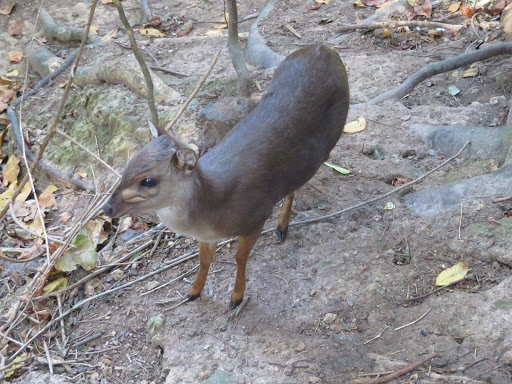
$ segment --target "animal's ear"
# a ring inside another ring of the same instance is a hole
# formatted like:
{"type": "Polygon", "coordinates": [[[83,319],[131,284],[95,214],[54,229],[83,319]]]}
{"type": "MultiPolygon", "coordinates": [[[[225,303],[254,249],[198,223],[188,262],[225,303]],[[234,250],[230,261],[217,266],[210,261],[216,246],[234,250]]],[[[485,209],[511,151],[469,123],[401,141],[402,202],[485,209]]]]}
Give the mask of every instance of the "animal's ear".
{"type": "Polygon", "coordinates": [[[155,139],[160,136],[166,135],[167,134],[165,130],[157,125],[153,124],[149,119],[148,122],[150,129],[152,135],[154,139],[155,139]]]}
{"type": "Polygon", "coordinates": [[[177,151],[176,155],[177,163],[178,168],[182,169],[186,171],[191,171],[195,167],[197,162],[197,158],[196,154],[194,150],[190,148],[182,148],[177,151]]]}

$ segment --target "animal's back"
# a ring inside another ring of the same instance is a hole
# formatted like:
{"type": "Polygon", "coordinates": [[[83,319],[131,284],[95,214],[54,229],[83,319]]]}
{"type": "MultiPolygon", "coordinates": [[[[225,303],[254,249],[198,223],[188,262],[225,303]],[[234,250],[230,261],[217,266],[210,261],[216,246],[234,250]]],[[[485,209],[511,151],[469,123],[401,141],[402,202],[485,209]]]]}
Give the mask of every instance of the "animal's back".
{"type": "Polygon", "coordinates": [[[349,91],[345,69],[337,53],[322,45],[313,45],[297,51],[286,58],[276,70],[268,90],[257,107],[231,130],[225,139],[200,159],[201,166],[206,176],[225,193],[229,190],[237,193],[227,193],[234,198],[224,203],[237,209],[241,220],[247,220],[247,215],[254,216],[254,222],[266,219],[278,201],[304,184],[311,178],[326,159],[342,133],[349,106],[349,91]]]}

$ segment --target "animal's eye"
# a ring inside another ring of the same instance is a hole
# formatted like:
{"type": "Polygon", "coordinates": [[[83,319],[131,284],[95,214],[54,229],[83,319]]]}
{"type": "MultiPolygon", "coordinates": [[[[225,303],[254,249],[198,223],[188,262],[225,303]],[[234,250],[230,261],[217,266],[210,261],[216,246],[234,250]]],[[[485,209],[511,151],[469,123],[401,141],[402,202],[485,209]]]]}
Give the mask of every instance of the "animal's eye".
{"type": "Polygon", "coordinates": [[[147,188],[151,188],[155,186],[156,184],[156,183],[155,179],[151,178],[146,178],[142,180],[140,184],[141,186],[147,188]]]}

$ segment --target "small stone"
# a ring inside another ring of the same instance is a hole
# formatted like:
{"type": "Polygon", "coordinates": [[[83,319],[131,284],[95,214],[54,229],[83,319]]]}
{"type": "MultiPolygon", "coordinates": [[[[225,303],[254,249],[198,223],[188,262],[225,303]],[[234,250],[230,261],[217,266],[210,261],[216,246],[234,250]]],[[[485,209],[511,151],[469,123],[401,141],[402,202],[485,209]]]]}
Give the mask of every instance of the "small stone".
{"type": "Polygon", "coordinates": [[[337,316],[337,314],[333,313],[327,313],[324,317],[324,322],[327,324],[331,324],[336,320],[337,316]]]}
{"type": "Polygon", "coordinates": [[[436,156],[437,155],[437,151],[433,149],[430,149],[427,151],[428,155],[432,156],[436,156]]]}
{"type": "Polygon", "coordinates": [[[300,341],[295,348],[295,351],[298,352],[302,352],[306,350],[306,346],[304,342],[300,341]]]}
{"type": "Polygon", "coordinates": [[[119,269],[117,269],[111,272],[111,276],[115,281],[119,281],[123,279],[124,277],[125,276],[123,271],[119,269]]]}
{"type": "Polygon", "coordinates": [[[348,300],[347,303],[351,308],[352,306],[353,308],[354,304],[352,300],[348,300]]]}
{"type": "Polygon", "coordinates": [[[207,384],[235,384],[236,382],[234,376],[229,372],[228,372],[220,370],[210,376],[205,382],[207,384]]]}
{"type": "Polygon", "coordinates": [[[155,280],[153,281],[151,281],[147,282],[145,286],[146,290],[151,290],[155,288],[160,285],[160,282],[155,280]]]}
{"type": "Polygon", "coordinates": [[[283,372],[285,376],[290,376],[292,375],[294,370],[293,366],[289,365],[287,366],[286,366],[283,372]]]}
{"type": "Polygon", "coordinates": [[[416,150],[412,149],[408,149],[402,152],[402,157],[405,158],[411,157],[416,155],[416,150]]]}

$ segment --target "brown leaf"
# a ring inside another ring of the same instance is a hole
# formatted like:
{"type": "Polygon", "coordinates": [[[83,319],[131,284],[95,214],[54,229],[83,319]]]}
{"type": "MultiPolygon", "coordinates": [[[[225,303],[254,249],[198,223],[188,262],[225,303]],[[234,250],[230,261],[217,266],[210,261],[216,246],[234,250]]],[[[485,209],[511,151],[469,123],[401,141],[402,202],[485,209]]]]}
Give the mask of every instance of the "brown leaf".
{"type": "Polygon", "coordinates": [[[392,181],[392,185],[397,187],[408,183],[412,181],[411,179],[403,177],[394,177],[392,181]]]}
{"type": "Polygon", "coordinates": [[[462,14],[463,15],[467,18],[471,19],[473,17],[475,10],[474,12],[474,8],[470,7],[461,7],[460,10],[462,14]]]}
{"type": "Polygon", "coordinates": [[[73,215],[69,212],[63,212],[59,217],[60,221],[63,222],[67,222],[72,216],[73,215]]]}
{"type": "Polygon", "coordinates": [[[321,6],[321,4],[320,3],[316,3],[316,2],[309,8],[312,10],[316,10],[320,8],[321,6]]]}
{"type": "Polygon", "coordinates": [[[417,5],[414,6],[414,13],[418,16],[425,16],[426,18],[430,18],[432,13],[432,6],[430,0],[423,0],[423,4],[417,5]]]}
{"type": "Polygon", "coordinates": [[[193,29],[193,23],[190,21],[185,24],[185,28],[184,29],[177,32],[177,37],[182,37],[188,35],[193,29]]]}
{"type": "Polygon", "coordinates": [[[23,57],[23,52],[19,51],[15,52],[9,52],[8,55],[10,63],[18,63],[23,57]]]}
{"type": "Polygon", "coordinates": [[[6,166],[3,176],[3,182],[6,187],[10,184],[17,186],[17,178],[20,171],[19,163],[20,161],[16,156],[12,155],[9,159],[6,166]]]}
{"type": "Polygon", "coordinates": [[[59,189],[59,188],[53,185],[49,185],[41,194],[38,199],[39,201],[40,206],[43,211],[48,207],[58,203],[52,193],[59,189]]]}
{"type": "Polygon", "coordinates": [[[146,28],[152,26],[154,27],[159,26],[162,24],[162,20],[158,17],[154,17],[153,19],[144,24],[143,24],[142,28],[146,28]]]}
{"type": "Polygon", "coordinates": [[[0,113],[7,109],[8,106],[12,100],[16,98],[16,92],[12,89],[10,89],[4,86],[0,86],[0,113]]]}
{"type": "Polygon", "coordinates": [[[7,31],[11,36],[17,36],[21,34],[22,34],[23,28],[23,20],[21,19],[17,19],[8,24],[9,25],[7,31]]]}
{"type": "Polygon", "coordinates": [[[0,14],[7,15],[9,15],[16,4],[15,2],[8,2],[4,7],[0,8],[0,14]]]}

